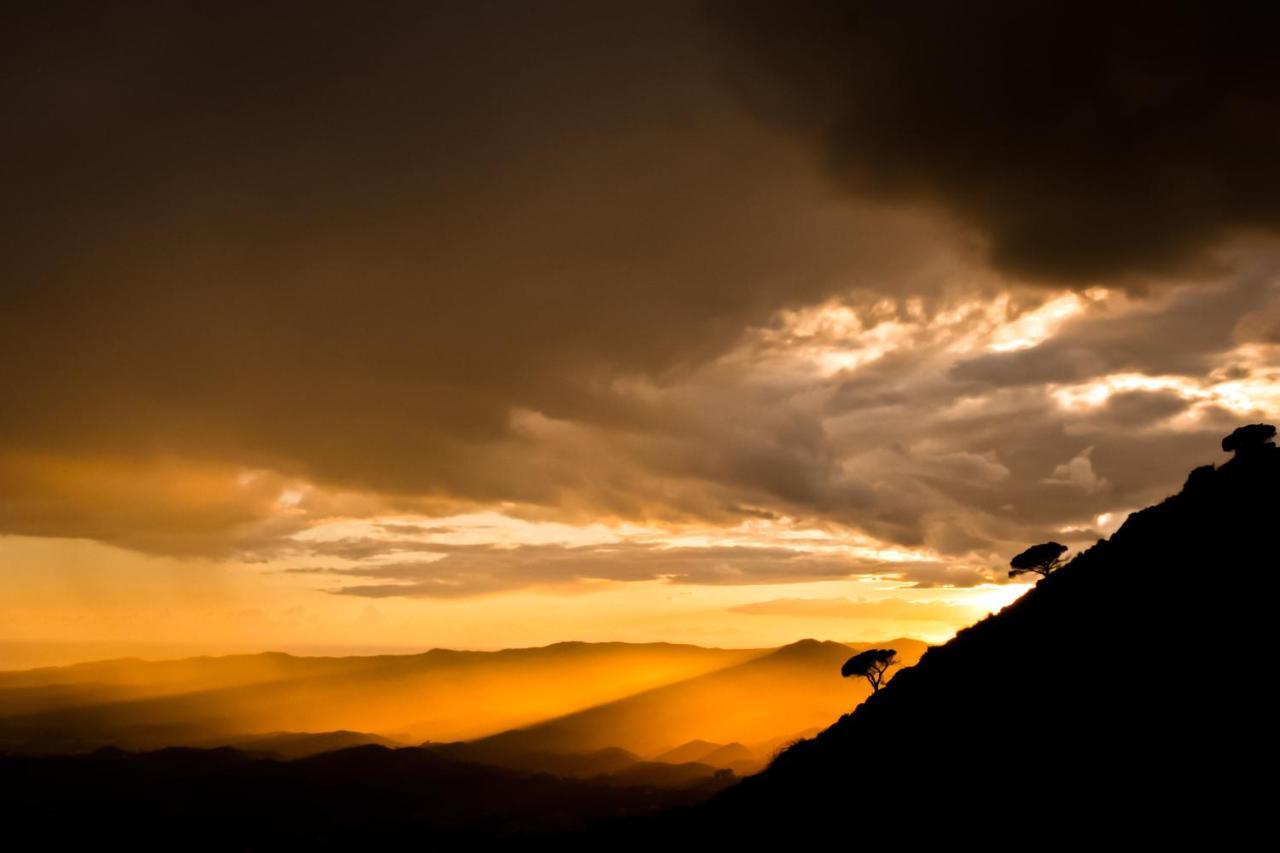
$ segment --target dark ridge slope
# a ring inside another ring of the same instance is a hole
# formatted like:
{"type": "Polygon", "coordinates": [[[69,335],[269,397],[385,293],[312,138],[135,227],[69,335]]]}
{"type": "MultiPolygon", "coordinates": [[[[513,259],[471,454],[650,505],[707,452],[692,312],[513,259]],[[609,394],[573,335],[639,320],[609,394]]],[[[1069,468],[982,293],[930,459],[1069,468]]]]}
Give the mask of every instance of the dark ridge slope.
{"type": "Polygon", "coordinates": [[[791,842],[801,837],[890,838],[900,843],[934,836],[1028,843],[1070,836],[1115,838],[1117,833],[1145,838],[1212,833],[1218,844],[1270,810],[1260,807],[1257,774],[1269,774],[1274,750],[1274,702],[1263,685],[1276,621],[1275,574],[1280,568],[1280,449],[1265,444],[1220,466],[1195,469],[1180,494],[1130,516],[1119,532],[1080,554],[1013,604],[962,632],[898,674],[886,688],[815,738],[793,746],[764,771],[696,810],[618,832],[625,846],[648,843],[650,833],[710,841],[791,842]]]}
{"type": "Polygon", "coordinates": [[[543,835],[577,830],[599,821],[684,806],[703,800],[722,789],[730,780],[698,777],[681,787],[657,786],[644,773],[590,781],[511,771],[454,761],[424,749],[364,745],[291,761],[262,758],[229,748],[210,750],[175,748],[136,754],[110,749],[77,756],[0,756],[0,822],[17,845],[6,849],[33,849],[20,839],[38,840],[41,849],[201,850],[479,850],[514,844],[536,846],[543,835]]]}

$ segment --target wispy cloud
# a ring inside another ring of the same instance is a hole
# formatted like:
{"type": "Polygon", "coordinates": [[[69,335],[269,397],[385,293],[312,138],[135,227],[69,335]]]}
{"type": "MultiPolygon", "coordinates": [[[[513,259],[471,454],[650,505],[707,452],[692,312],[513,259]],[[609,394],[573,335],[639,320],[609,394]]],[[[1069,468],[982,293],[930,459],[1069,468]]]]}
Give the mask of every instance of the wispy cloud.
{"type": "Polygon", "coordinates": [[[974,619],[983,611],[973,604],[956,604],[944,602],[925,602],[896,598],[872,600],[861,600],[845,598],[783,598],[745,604],[731,608],[732,612],[759,615],[860,620],[917,621],[961,624],[974,619]]]}

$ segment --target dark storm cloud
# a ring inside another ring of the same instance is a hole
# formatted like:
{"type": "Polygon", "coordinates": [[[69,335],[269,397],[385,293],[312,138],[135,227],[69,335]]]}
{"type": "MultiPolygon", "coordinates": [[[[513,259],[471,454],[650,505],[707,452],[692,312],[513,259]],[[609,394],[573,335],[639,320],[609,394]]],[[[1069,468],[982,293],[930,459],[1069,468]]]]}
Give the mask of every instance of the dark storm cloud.
{"type": "MultiPolygon", "coordinates": [[[[3,276],[0,285],[0,452],[137,457],[169,453],[273,469],[354,488],[488,500],[554,501],[563,471],[525,481],[487,462],[494,444],[513,441],[512,416],[518,409],[576,422],[631,423],[641,413],[610,390],[620,376],[667,376],[714,356],[781,306],[819,299],[859,280],[891,279],[921,253],[896,251],[911,228],[890,223],[865,234],[863,214],[829,199],[792,141],[761,128],[720,88],[695,10],[686,4],[390,2],[356,10],[347,3],[39,4],[13,13],[0,36],[7,126],[0,163],[3,276]]],[[[15,486],[0,463],[0,486],[15,486]]]]}
{"type": "Polygon", "coordinates": [[[1192,2],[1083,4],[1038,0],[908,3],[885,0],[718,0],[710,5],[729,36],[738,87],[762,113],[812,139],[835,174],[854,192],[882,198],[932,201],[976,228],[989,240],[991,258],[1000,268],[1033,278],[1077,282],[1188,269],[1214,242],[1238,231],[1280,225],[1280,53],[1274,38],[1278,18],[1272,6],[1192,2]]]}

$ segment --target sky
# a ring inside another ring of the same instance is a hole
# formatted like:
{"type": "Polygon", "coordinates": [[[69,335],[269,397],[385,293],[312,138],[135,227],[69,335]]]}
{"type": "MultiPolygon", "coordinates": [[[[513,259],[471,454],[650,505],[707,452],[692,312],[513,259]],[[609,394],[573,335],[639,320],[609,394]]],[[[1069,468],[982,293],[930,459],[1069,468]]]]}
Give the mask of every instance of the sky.
{"type": "Polygon", "coordinates": [[[1116,530],[1127,514],[1177,491],[1192,466],[1219,461],[1222,434],[1280,414],[1280,63],[1265,21],[1196,4],[1109,4],[1105,13],[1057,3],[913,4],[871,2],[442,2],[42,4],[15,12],[0,37],[0,94],[6,106],[0,211],[0,668],[99,657],[277,649],[334,652],[530,646],[564,640],[670,641],[752,649],[802,639],[944,638],[1027,589],[1005,577],[1010,557],[1050,538],[1077,550],[1116,530]]]}

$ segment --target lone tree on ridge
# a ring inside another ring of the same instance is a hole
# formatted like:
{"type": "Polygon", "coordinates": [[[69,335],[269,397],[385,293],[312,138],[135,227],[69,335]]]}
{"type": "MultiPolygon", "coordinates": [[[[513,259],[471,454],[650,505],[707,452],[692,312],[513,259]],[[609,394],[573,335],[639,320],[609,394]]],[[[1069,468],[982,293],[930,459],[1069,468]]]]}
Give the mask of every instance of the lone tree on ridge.
{"type": "Polygon", "coordinates": [[[1013,558],[1010,563],[1011,568],[1008,574],[1010,578],[1029,573],[1035,573],[1046,577],[1062,564],[1062,554],[1067,551],[1067,546],[1054,542],[1048,542],[1030,547],[1013,558]]]}
{"type": "Polygon", "coordinates": [[[840,670],[843,677],[861,676],[866,679],[871,686],[874,693],[878,691],[884,682],[886,671],[896,664],[896,650],[890,649],[869,649],[855,655],[846,661],[840,670]]]}

